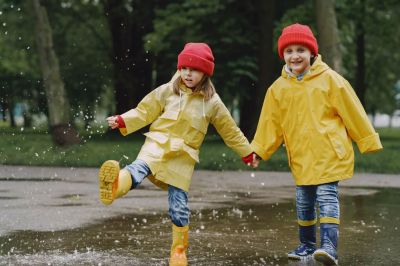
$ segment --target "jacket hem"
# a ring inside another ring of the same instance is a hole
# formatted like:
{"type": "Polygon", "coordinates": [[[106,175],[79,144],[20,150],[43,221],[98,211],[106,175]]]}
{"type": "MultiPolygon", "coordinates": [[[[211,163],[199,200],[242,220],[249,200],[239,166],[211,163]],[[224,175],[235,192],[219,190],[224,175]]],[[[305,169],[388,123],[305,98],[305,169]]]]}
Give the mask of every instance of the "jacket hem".
{"type": "Polygon", "coordinates": [[[338,181],[341,181],[352,178],[354,173],[352,171],[351,173],[341,174],[343,175],[338,175],[331,177],[324,178],[320,178],[315,182],[298,182],[295,177],[295,182],[297,186],[303,186],[314,185],[318,185],[325,184],[338,181]]]}

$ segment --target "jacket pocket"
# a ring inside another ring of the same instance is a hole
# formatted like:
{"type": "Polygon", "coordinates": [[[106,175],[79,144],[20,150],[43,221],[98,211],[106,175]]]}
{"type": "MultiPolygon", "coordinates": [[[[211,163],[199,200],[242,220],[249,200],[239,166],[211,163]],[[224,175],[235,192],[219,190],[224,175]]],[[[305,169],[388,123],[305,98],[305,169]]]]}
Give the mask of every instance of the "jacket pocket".
{"type": "Polygon", "coordinates": [[[203,117],[197,118],[198,117],[195,118],[193,117],[190,123],[191,129],[190,127],[189,133],[185,138],[185,142],[190,146],[196,148],[200,146],[204,139],[205,135],[207,132],[208,123],[207,123],[206,119],[202,118],[203,117]]]}
{"type": "Polygon", "coordinates": [[[142,155],[148,157],[154,158],[154,159],[158,160],[164,156],[165,150],[161,145],[158,139],[152,137],[155,137],[153,136],[148,138],[147,138],[141,149],[141,150],[138,156],[139,157],[142,155]]]}
{"type": "Polygon", "coordinates": [[[168,136],[165,134],[161,132],[152,131],[150,132],[144,133],[145,136],[161,144],[165,144],[168,140],[168,136]]]}
{"type": "Polygon", "coordinates": [[[208,133],[207,132],[207,124],[205,120],[206,119],[200,118],[194,118],[192,121],[191,126],[195,129],[204,134],[208,133]]]}
{"type": "Polygon", "coordinates": [[[165,112],[161,114],[160,118],[162,118],[172,120],[177,120],[179,115],[179,112],[178,111],[166,110],[167,111],[163,111],[165,112]]]}
{"type": "Polygon", "coordinates": [[[344,142],[338,134],[334,132],[328,132],[328,137],[333,148],[335,152],[339,159],[343,159],[346,156],[347,152],[346,147],[344,142]]]}
{"type": "Polygon", "coordinates": [[[285,148],[287,152],[288,164],[290,168],[291,166],[291,155],[289,145],[287,139],[287,137],[285,133],[283,133],[285,148]]]}

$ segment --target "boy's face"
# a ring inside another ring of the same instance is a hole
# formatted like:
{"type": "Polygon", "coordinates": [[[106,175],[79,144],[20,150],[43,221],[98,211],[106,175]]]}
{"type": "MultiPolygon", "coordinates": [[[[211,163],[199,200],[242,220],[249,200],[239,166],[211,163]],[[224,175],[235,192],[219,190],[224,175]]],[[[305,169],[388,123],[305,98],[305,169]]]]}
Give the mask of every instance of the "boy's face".
{"type": "Polygon", "coordinates": [[[291,70],[293,74],[298,75],[304,72],[310,68],[311,52],[306,46],[294,44],[286,47],[285,48],[283,52],[284,56],[284,60],[287,65],[291,70]]]}
{"type": "Polygon", "coordinates": [[[186,67],[182,67],[180,71],[181,78],[185,85],[189,88],[193,88],[197,86],[202,79],[204,75],[204,73],[198,70],[191,68],[186,67]]]}

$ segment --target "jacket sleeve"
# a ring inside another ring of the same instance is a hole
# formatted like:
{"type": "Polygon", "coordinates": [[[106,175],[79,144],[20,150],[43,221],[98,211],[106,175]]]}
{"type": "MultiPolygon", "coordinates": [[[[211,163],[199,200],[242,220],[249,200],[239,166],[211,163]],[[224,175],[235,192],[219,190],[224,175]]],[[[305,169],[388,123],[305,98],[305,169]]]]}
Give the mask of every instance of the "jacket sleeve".
{"type": "Polygon", "coordinates": [[[373,152],[383,149],[379,136],[375,131],[362,105],[353,89],[347,80],[340,78],[337,86],[333,86],[333,104],[339,116],[341,117],[350,136],[356,143],[361,153],[373,152]]]}
{"type": "Polygon", "coordinates": [[[216,129],[219,134],[222,138],[226,145],[233,150],[242,157],[246,156],[253,152],[247,139],[239,128],[226,107],[220,99],[215,103],[213,114],[210,121],[216,129]]]}
{"type": "Polygon", "coordinates": [[[130,110],[122,114],[121,116],[125,123],[126,127],[124,128],[120,128],[120,133],[124,136],[136,131],[145,126],[153,122],[161,113],[164,107],[164,101],[162,95],[163,87],[159,87],[151,92],[143,98],[136,108],[130,110]]]}
{"type": "Polygon", "coordinates": [[[267,91],[262,108],[256,132],[253,140],[251,146],[255,152],[264,160],[268,160],[272,155],[279,147],[282,143],[284,138],[282,128],[280,122],[280,118],[279,107],[277,102],[273,95],[271,86],[267,91]]]}

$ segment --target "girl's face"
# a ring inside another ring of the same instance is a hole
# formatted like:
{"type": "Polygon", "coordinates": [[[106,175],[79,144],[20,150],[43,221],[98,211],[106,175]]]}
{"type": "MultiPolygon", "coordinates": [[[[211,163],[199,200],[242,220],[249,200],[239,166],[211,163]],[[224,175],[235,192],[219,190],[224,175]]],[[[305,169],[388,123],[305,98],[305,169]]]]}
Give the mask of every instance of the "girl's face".
{"type": "Polygon", "coordinates": [[[295,45],[290,45],[285,48],[283,52],[284,56],[284,60],[286,64],[291,70],[293,74],[298,75],[304,72],[310,68],[311,52],[308,48],[302,45],[298,45],[294,44],[295,45]]]}
{"type": "Polygon", "coordinates": [[[202,79],[204,75],[204,73],[198,70],[186,67],[182,67],[180,73],[181,78],[185,85],[189,88],[194,88],[199,84],[202,79]]]}

